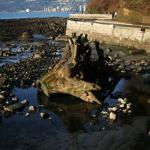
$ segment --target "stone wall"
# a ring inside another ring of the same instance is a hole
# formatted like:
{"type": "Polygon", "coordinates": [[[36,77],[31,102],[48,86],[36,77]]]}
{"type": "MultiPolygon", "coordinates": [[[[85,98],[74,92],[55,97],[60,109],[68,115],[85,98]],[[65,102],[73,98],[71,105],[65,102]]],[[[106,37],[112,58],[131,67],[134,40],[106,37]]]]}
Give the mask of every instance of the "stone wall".
{"type": "Polygon", "coordinates": [[[115,22],[103,21],[96,22],[80,21],[68,20],[67,22],[67,26],[66,35],[70,35],[69,36],[74,32],[75,32],[78,34],[85,33],[89,35],[89,39],[94,40],[98,40],[101,42],[109,43],[110,44],[114,44],[122,46],[130,47],[134,47],[138,49],[144,49],[150,52],[150,26],[144,26],[128,24],[119,23],[115,22]]]}
{"type": "Polygon", "coordinates": [[[99,18],[107,19],[111,19],[112,17],[112,15],[108,14],[71,14],[70,13],[69,18],[73,18],[76,19],[74,18],[81,19],[92,19],[90,20],[95,19],[101,19],[99,18]]]}

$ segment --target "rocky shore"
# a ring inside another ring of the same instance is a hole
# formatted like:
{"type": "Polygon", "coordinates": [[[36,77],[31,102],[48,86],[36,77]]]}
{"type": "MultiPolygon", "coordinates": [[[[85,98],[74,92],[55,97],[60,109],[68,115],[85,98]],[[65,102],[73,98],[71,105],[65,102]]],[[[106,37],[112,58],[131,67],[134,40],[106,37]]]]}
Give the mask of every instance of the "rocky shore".
{"type": "Polygon", "coordinates": [[[0,20],[0,39],[3,40],[8,40],[15,39],[21,37],[22,33],[27,32],[33,33],[37,33],[41,34],[46,35],[49,37],[55,37],[59,35],[63,35],[65,34],[66,24],[67,20],[63,18],[48,18],[40,19],[36,18],[38,19],[20,19],[14,20],[0,20]]]}
{"type": "MultiPolygon", "coordinates": [[[[0,90],[1,94],[0,95],[1,112],[5,117],[9,116],[28,105],[28,100],[24,100],[21,102],[12,92],[13,88],[15,87],[28,88],[35,85],[36,80],[43,76],[60,58],[62,54],[62,49],[64,45],[64,42],[55,42],[54,40],[55,38],[60,39],[65,33],[66,23],[66,19],[62,18],[52,18],[48,19],[30,19],[8,20],[0,20],[1,38],[2,42],[1,43],[1,49],[0,53],[1,57],[0,62],[1,60],[0,77],[0,90]],[[24,56],[24,53],[28,53],[27,56],[24,56]],[[24,57],[29,57],[28,59],[24,59],[24,57]]],[[[46,115],[42,114],[43,118],[46,115]]],[[[32,110],[36,108],[33,107],[32,110]]]]}
{"type": "MultiPolygon", "coordinates": [[[[7,30],[11,35],[6,36],[10,38],[15,37],[21,37],[22,33],[29,36],[25,37],[26,41],[15,40],[21,44],[21,52],[19,47],[19,53],[22,53],[27,50],[32,54],[26,59],[22,59],[15,63],[6,64],[0,67],[0,133],[0,144],[2,149],[8,150],[11,148],[15,150],[19,149],[24,150],[32,149],[45,150],[50,148],[55,149],[101,149],[99,150],[107,149],[111,150],[115,149],[122,150],[127,149],[131,150],[135,149],[144,150],[148,150],[150,146],[148,141],[150,137],[149,117],[150,113],[150,60],[148,54],[144,51],[130,49],[126,48],[116,47],[108,45],[102,45],[101,49],[103,49],[105,62],[108,68],[102,79],[102,89],[99,94],[99,97],[102,104],[101,106],[82,102],[75,97],[66,95],[55,95],[49,98],[45,96],[40,92],[37,92],[37,86],[36,81],[53,69],[53,68],[59,61],[65,52],[66,40],[62,41],[65,30],[65,19],[56,20],[54,18],[51,20],[46,19],[12,20],[2,21],[4,24],[0,26],[8,25],[3,34],[5,39],[7,30]],[[49,38],[37,42],[33,40],[33,37],[26,33],[28,29],[27,25],[34,22],[33,27],[29,28],[33,33],[41,33],[49,38]],[[12,25],[12,21],[17,26],[16,30],[12,25]],[[44,20],[52,22],[50,24],[44,22],[44,20]],[[26,92],[31,89],[31,93],[26,92]],[[19,89],[18,93],[14,90],[19,89]],[[25,92],[26,96],[22,96],[25,92]],[[42,29],[40,30],[41,25],[42,29]]],[[[9,40],[6,45],[12,50],[12,44],[9,40]]],[[[97,58],[94,52],[91,59],[94,61],[97,58]]],[[[2,57],[8,58],[11,55],[6,55],[2,57]]]]}
{"type": "MultiPolygon", "coordinates": [[[[6,134],[15,136],[13,139],[8,138],[7,144],[10,145],[2,144],[2,148],[9,149],[11,145],[14,150],[17,148],[23,149],[24,142],[30,143],[25,149],[36,146],[27,139],[28,134],[24,133],[24,129],[26,132],[30,131],[30,140],[35,143],[39,141],[40,144],[37,149],[47,149],[50,145],[54,149],[64,148],[61,149],[69,149],[78,147],[80,149],[103,149],[107,148],[111,150],[113,146],[117,149],[116,144],[122,149],[130,145],[134,148],[140,147],[140,150],[144,150],[149,148],[149,143],[147,142],[149,138],[149,128],[148,123],[149,119],[149,90],[144,90],[143,93],[138,92],[145,87],[145,82],[148,87],[148,82],[150,70],[149,65],[150,65],[149,56],[146,54],[132,54],[129,52],[118,51],[114,48],[103,47],[105,54],[105,58],[109,66],[113,67],[118,72],[118,76],[109,76],[109,82],[108,86],[103,92],[103,104],[101,107],[97,106],[88,105],[79,101],[72,97],[61,96],[59,97],[52,97],[49,99],[45,97],[41,100],[40,105],[34,105],[30,103],[30,99],[19,99],[12,91],[13,87],[25,88],[25,89],[35,85],[35,81],[49,71],[60,59],[61,51],[56,51],[59,46],[53,47],[53,45],[46,46],[46,44],[41,44],[43,45],[40,49],[35,51],[29,59],[14,64],[2,66],[0,70],[1,74],[0,100],[1,106],[1,117],[6,118],[18,114],[24,121],[15,120],[14,124],[24,122],[23,127],[13,126],[19,129],[19,135],[13,131],[12,127],[9,128],[10,132],[5,134],[1,132],[4,138],[6,134]],[[72,134],[68,135],[68,133],[62,132],[57,129],[58,132],[55,131],[55,137],[52,136],[53,129],[47,136],[46,132],[49,131],[47,124],[44,129],[39,123],[37,126],[37,131],[33,125],[30,125],[30,128],[25,127],[26,118],[29,118],[28,122],[35,124],[33,116],[34,114],[36,117],[36,112],[39,111],[39,117],[47,120],[56,126],[58,126],[54,123],[55,117],[50,112],[43,110],[43,107],[57,114],[61,117],[67,128],[72,134]],[[113,90],[118,81],[123,78],[130,81],[130,87],[134,88],[135,91],[131,93],[126,91],[130,89],[122,90],[123,86],[121,86],[117,91],[113,90]],[[43,144],[41,136],[39,139],[38,132],[43,135],[46,141],[43,144]],[[106,142],[109,142],[112,147],[108,148],[106,142]],[[145,104],[139,103],[141,99],[145,101],[145,104]],[[112,104],[116,98],[117,102],[113,106],[112,104]],[[17,145],[15,147],[12,143],[17,141],[17,145]],[[144,78],[140,78],[134,79],[137,75],[144,78]],[[111,96],[106,106],[107,99],[110,95],[111,96]],[[112,142],[112,137],[116,138],[115,142],[112,142]],[[135,136],[140,142],[134,141],[135,136]],[[36,137],[36,140],[31,140],[32,137],[36,137]],[[141,81],[138,86],[137,81],[141,81]],[[146,97],[141,97],[141,95],[146,95],[146,97]],[[144,112],[140,109],[144,107],[144,112]],[[121,141],[117,140],[120,136],[121,141]],[[22,139],[18,142],[17,138],[22,139]],[[68,102],[73,99],[72,103],[68,102]],[[125,135],[121,136],[124,131],[125,135]],[[136,96],[132,94],[136,92],[136,96]],[[133,126],[129,124],[133,122],[133,126]],[[85,133],[80,131],[87,131],[85,133]],[[127,141],[129,137],[130,142],[127,141]],[[43,131],[40,131],[41,127],[43,131]],[[99,142],[100,138],[102,142],[99,142]],[[53,143],[57,143],[57,146],[53,143]],[[143,143],[147,143],[144,146],[143,143]],[[49,138],[51,139],[48,143],[49,138]]],[[[0,137],[1,141],[4,140],[0,137]]]]}
{"type": "Polygon", "coordinates": [[[2,104],[4,103],[8,105],[16,101],[17,103],[17,98],[13,95],[11,91],[14,86],[21,87],[29,87],[33,85],[35,85],[35,81],[42,76],[47,72],[50,66],[52,67],[59,59],[59,58],[61,54],[61,50],[59,56],[54,57],[54,48],[52,45],[50,46],[42,44],[44,45],[37,47],[36,51],[33,54],[28,60],[22,60],[19,62],[15,64],[9,64],[1,67],[0,70],[0,86],[1,92],[0,99],[2,104]]]}
{"type": "MultiPolygon", "coordinates": [[[[26,60],[22,60],[17,63],[5,65],[0,68],[0,94],[1,112],[8,115],[8,112],[13,112],[8,110],[8,107],[11,107],[11,109],[18,109],[18,105],[13,104],[18,102],[18,98],[12,93],[12,89],[16,86],[16,87],[27,88],[36,85],[36,81],[48,72],[60,60],[62,53],[62,48],[66,45],[61,46],[52,44],[44,43],[39,44],[35,49],[35,50],[30,58],[26,60]]],[[[103,80],[101,97],[101,102],[104,102],[105,106],[105,100],[109,95],[114,99],[118,99],[117,105],[112,106],[110,105],[107,109],[102,107],[100,112],[102,116],[107,116],[110,120],[115,121],[117,118],[118,111],[124,113],[130,113],[134,112],[129,108],[131,108],[132,94],[131,95],[131,100],[128,101],[126,97],[128,96],[129,98],[130,94],[126,93],[124,88],[124,91],[119,92],[120,90],[113,92],[113,90],[118,82],[122,79],[128,80],[134,78],[132,77],[140,76],[139,80],[143,80],[143,87],[145,82],[149,82],[149,77],[150,69],[149,67],[150,63],[149,56],[145,56],[148,54],[130,54],[130,51],[126,53],[122,51],[122,52],[114,50],[110,48],[104,48],[105,56],[105,60],[107,64],[113,72],[108,72],[103,80]],[[115,74],[114,72],[115,69],[115,74]]],[[[21,103],[19,104],[21,108],[25,106],[21,103]]],[[[130,86],[139,90],[138,87],[133,87],[135,86],[131,85],[130,86]]],[[[132,102],[136,104],[138,102],[134,101],[132,102]]],[[[145,93],[150,91],[145,90],[145,93]]],[[[24,104],[28,103],[23,101],[24,104]]],[[[135,81],[131,80],[133,82],[137,82],[135,81]]],[[[149,110],[147,113],[149,114],[149,110]]]]}

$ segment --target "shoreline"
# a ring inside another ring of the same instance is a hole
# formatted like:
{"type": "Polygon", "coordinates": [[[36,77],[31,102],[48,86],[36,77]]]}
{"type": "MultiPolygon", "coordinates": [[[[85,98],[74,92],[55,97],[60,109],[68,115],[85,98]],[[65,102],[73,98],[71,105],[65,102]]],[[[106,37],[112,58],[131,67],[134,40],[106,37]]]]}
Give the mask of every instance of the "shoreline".
{"type": "Polygon", "coordinates": [[[10,39],[16,39],[20,38],[23,33],[25,32],[29,32],[32,34],[41,34],[52,37],[56,37],[59,35],[65,35],[66,30],[66,26],[67,20],[66,18],[57,18],[53,17],[55,18],[43,18],[25,19],[20,19],[4,20],[0,20],[0,40],[8,41],[10,39]]]}
{"type": "Polygon", "coordinates": [[[18,19],[25,18],[23,19],[28,18],[26,19],[31,18],[50,18],[54,17],[67,18],[70,16],[68,15],[72,12],[28,12],[30,13],[26,12],[0,12],[0,20],[3,20],[8,19],[8,20],[12,18],[13,20],[13,18],[16,19],[14,18],[18,19]]]}

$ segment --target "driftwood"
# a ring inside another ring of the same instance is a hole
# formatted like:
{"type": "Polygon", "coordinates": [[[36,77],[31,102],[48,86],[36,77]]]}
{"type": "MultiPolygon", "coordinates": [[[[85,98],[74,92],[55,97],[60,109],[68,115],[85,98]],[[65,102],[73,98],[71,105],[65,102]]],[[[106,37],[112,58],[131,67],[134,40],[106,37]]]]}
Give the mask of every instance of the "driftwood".
{"type": "Polygon", "coordinates": [[[73,96],[77,97],[87,102],[95,102],[99,104],[101,104],[101,103],[98,99],[93,93],[94,92],[99,92],[101,89],[99,82],[105,64],[104,61],[104,57],[103,52],[99,47],[99,42],[94,42],[95,44],[95,48],[97,52],[98,58],[96,61],[92,61],[91,58],[91,53],[92,49],[86,35],[82,35],[78,36],[77,38],[75,34],[69,40],[69,46],[65,48],[63,57],[62,58],[58,64],[44,76],[41,78],[39,82],[40,82],[41,88],[44,93],[49,96],[52,94],[60,93],[69,94],[73,96]]]}

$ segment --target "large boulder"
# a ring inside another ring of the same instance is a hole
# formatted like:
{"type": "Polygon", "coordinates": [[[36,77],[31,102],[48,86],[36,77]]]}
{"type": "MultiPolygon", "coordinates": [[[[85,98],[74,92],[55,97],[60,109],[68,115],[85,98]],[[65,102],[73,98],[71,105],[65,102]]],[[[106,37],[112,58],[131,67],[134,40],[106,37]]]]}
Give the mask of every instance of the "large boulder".
{"type": "Polygon", "coordinates": [[[21,36],[21,38],[26,39],[32,38],[32,34],[29,32],[23,32],[21,36]]]}

